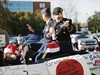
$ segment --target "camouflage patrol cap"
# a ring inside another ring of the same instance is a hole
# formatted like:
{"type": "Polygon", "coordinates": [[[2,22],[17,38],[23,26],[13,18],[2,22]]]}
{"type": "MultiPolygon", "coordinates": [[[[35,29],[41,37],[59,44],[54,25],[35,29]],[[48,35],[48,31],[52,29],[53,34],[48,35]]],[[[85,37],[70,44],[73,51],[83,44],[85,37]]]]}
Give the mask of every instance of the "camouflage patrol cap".
{"type": "Polygon", "coordinates": [[[64,10],[60,7],[56,7],[55,9],[54,7],[53,14],[53,15],[57,15],[63,11],[64,10]]]}

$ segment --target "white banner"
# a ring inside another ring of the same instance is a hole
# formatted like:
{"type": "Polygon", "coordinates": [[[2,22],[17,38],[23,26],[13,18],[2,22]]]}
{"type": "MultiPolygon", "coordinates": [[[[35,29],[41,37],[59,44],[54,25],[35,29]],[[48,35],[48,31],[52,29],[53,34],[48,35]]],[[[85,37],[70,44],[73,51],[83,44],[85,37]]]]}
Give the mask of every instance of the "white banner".
{"type": "Polygon", "coordinates": [[[82,55],[85,59],[89,67],[89,68],[97,66],[100,66],[100,52],[91,52],[88,54],[82,55]]]}
{"type": "Polygon", "coordinates": [[[100,73],[100,52],[90,52],[90,53],[82,55],[85,59],[89,68],[91,72],[96,73],[94,74],[99,75],[100,73]]]}
{"type": "Polygon", "coordinates": [[[64,57],[50,60],[43,63],[36,64],[26,65],[22,65],[10,66],[0,67],[0,75],[91,75],[90,71],[91,69],[91,72],[97,75],[99,75],[100,73],[100,53],[88,53],[90,54],[81,55],[83,56],[77,55],[64,57]],[[98,69],[99,67],[99,71],[98,69]]]}
{"type": "Polygon", "coordinates": [[[45,66],[44,63],[39,63],[41,64],[36,64],[32,65],[34,64],[30,65],[27,65],[28,73],[28,75],[50,75],[49,72],[45,66]]]}
{"type": "Polygon", "coordinates": [[[27,69],[26,65],[17,65],[15,66],[10,66],[0,67],[0,75],[27,75],[27,69]]]}
{"type": "Polygon", "coordinates": [[[6,45],[5,35],[4,34],[0,34],[0,47],[5,47],[6,45]]]}
{"type": "Polygon", "coordinates": [[[50,75],[91,75],[90,71],[85,60],[82,56],[78,55],[74,55],[76,56],[65,57],[52,60],[45,62],[45,65],[49,71],[50,75]]]}

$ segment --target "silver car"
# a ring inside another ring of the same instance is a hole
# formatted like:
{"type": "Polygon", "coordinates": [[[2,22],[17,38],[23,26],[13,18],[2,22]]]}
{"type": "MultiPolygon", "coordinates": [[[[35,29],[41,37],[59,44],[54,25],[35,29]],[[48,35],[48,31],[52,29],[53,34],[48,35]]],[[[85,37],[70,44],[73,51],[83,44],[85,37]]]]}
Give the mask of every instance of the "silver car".
{"type": "Polygon", "coordinates": [[[100,46],[100,33],[95,33],[93,34],[93,38],[94,40],[95,38],[100,46]]]}
{"type": "Polygon", "coordinates": [[[78,46],[79,50],[83,50],[94,49],[97,45],[97,40],[90,38],[86,36],[82,37],[79,37],[78,42],[78,46]]]}

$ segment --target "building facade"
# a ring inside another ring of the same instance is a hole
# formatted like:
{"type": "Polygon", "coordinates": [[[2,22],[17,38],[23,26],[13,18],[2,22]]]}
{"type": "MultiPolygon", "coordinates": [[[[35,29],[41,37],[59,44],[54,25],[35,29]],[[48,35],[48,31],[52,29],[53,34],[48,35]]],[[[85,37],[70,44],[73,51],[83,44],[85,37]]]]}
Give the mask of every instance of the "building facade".
{"type": "Polygon", "coordinates": [[[50,8],[50,2],[39,2],[25,1],[8,1],[8,2],[7,6],[10,11],[13,12],[35,12],[36,10],[40,10],[44,8],[50,8]]]}
{"type": "Polygon", "coordinates": [[[33,7],[34,11],[38,10],[42,10],[44,8],[50,8],[50,2],[33,2],[33,7]]]}
{"type": "Polygon", "coordinates": [[[33,12],[33,2],[29,2],[21,1],[8,1],[8,9],[12,12],[33,12]]]}

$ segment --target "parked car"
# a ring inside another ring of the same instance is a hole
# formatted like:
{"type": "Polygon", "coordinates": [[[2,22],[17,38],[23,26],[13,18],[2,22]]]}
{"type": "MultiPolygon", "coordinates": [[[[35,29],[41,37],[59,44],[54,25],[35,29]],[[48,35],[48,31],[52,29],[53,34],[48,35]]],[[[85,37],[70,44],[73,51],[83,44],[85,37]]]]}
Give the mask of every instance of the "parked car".
{"type": "Polygon", "coordinates": [[[86,36],[80,36],[78,40],[78,46],[79,50],[87,50],[91,48],[92,49],[94,49],[97,45],[97,40],[90,38],[86,36]]]}
{"type": "Polygon", "coordinates": [[[89,31],[85,30],[87,31],[83,31],[81,32],[85,34],[83,35],[90,35],[91,33],[91,31],[89,31]]]}
{"type": "Polygon", "coordinates": [[[93,33],[95,34],[87,35],[90,39],[91,38],[97,40],[99,46],[100,44],[100,33],[93,33]]]}
{"type": "Polygon", "coordinates": [[[16,43],[17,45],[17,41],[16,37],[12,36],[10,37],[9,38],[9,43],[16,43]]]}
{"type": "Polygon", "coordinates": [[[92,33],[89,31],[77,31],[76,34],[81,35],[85,35],[83,36],[87,35],[90,35],[92,33]]]}
{"type": "Polygon", "coordinates": [[[39,49],[41,46],[43,42],[42,37],[42,35],[40,34],[34,34],[30,35],[30,37],[26,40],[24,41],[24,45],[25,44],[29,45],[29,49],[33,50],[31,51],[35,51],[39,50],[39,49]]]}
{"type": "Polygon", "coordinates": [[[76,34],[80,35],[83,34],[81,31],[77,31],[76,34]]]}
{"type": "Polygon", "coordinates": [[[42,35],[38,34],[34,34],[30,35],[30,37],[26,40],[23,42],[27,44],[38,42],[42,39],[42,35]]]}
{"type": "Polygon", "coordinates": [[[42,42],[40,40],[42,39],[42,35],[40,34],[33,34],[31,35],[30,36],[27,40],[25,40],[23,44],[24,56],[25,58],[24,59],[26,64],[32,63],[34,62],[28,59],[30,59],[34,60],[36,58],[32,58],[36,56],[34,56],[40,48],[42,44],[42,42]]]}
{"type": "MultiPolygon", "coordinates": [[[[18,44],[17,36],[10,36],[9,39],[9,43],[14,43],[18,44]]],[[[19,38],[23,39],[19,41],[22,43],[27,40],[30,36],[23,36],[19,37],[19,38]]]]}
{"type": "Polygon", "coordinates": [[[100,46],[100,33],[95,33],[93,34],[93,38],[94,40],[95,38],[100,46]]]}
{"type": "Polygon", "coordinates": [[[17,40],[18,44],[23,44],[24,42],[25,41],[29,38],[31,37],[29,36],[17,36],[17,40]]]}

